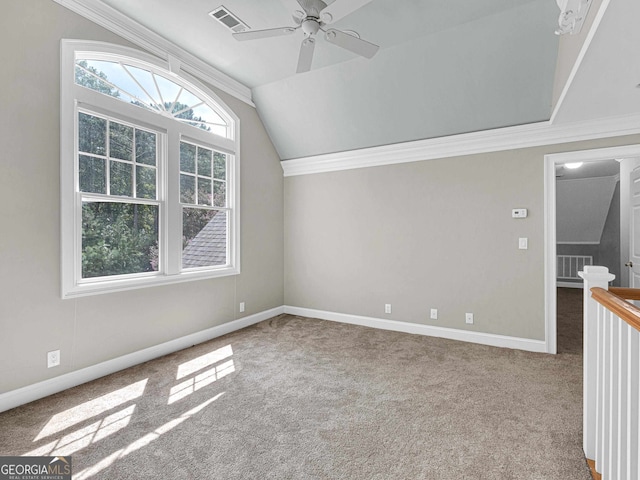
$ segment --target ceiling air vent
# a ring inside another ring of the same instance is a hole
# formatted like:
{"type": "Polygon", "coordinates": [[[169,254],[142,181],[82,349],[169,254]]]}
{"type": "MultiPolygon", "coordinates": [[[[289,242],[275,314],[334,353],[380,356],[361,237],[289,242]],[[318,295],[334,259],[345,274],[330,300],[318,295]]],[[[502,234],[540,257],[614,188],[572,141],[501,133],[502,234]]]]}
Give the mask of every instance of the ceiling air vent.
{"type": "Polygon", "coordinates": [[[224,6],[220,6],[214,10],[209,13],[211,17],[217,20],[233,32],[235,33],[244,31],[248,29],[248,25],[243,22],[237,17],[233,14],[224,6]]]}

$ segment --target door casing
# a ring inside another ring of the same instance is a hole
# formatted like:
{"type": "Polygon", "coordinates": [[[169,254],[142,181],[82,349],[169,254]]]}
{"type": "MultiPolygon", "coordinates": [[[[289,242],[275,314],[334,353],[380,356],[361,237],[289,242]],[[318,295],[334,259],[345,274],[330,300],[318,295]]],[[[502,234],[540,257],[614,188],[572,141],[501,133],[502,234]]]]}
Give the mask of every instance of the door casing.
{"type": "Polygon", "coordinates": [[[545,198],[544,213],[545,233],[544,237],[545,245],[544,254],[545,270],[545,341],[547,353],[557,354],[557,331],[556,258],[556,165],[575,162],[592,162],[613,159],[635,157],[640,157],[640,145],[630,145],[626,146],[558,153],[545,155],[544,166],[544,192],[545,198]]]}

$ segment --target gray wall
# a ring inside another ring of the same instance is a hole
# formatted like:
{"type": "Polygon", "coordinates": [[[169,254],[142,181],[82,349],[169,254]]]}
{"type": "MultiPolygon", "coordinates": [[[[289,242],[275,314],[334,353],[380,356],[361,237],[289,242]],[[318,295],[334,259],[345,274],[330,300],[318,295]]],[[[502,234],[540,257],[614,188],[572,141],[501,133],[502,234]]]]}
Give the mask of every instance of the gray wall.
{"type": "Polygon", "coordinates": [[[544,154],[639,142],[639,136],[609,140],[577,143],[312,175],[285,178],[285,301],[287,305],[520,337],[544,340],[544,154]],[[529,208],[529,218],[522,220],[511,219],[511,208],[529,208]],[[529,250],[518,250],[518,237],[529,237],[529,250]],[[475,325],[465,325],[464,312],[475,313],[475,325]],[[429,320],[429,308],[439,308],[439,320],[429,320]],[[384,314],[384,303],[392,303],[392,315],[384,314]]]}
{"type": "Polygon", "coordinates": [[[283,304],[283,180],[279,160],[254,109],[222,93],[217,93],[241,119],[242,275],[66,300],[60,299],[59,122],[60,38],[73,38],[104,41],[128,45],[125,41],[49,0],[4,0],[1,19],[3,68],[0,78],[3,93],[0,132],[0,215],[2,230],[0,243],[0,393],[63,374],[283,304]],[[46,369],[46,351],[61,348],[61,366],[51,369],[46,369]],[[240,301],[246,301],[246,312],[240,315],[236,309],[240,301]]]}

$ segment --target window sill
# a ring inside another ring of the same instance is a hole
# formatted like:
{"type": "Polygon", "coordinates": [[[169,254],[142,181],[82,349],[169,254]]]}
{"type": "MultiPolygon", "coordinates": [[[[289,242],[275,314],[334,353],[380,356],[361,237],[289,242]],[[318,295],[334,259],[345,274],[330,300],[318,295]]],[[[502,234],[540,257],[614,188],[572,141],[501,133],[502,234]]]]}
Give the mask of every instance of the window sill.
{"type": "Polygon", "coordinates": [[[193,281],[218,278],[240,274],[240,269],[235,267],[227,267],[215,270],[183,272],[179,274],[171,275],[165,275],[159,274],[154,276],[98,281],[79,284],[63,290],[62,295],[62,299],[68,299],[103,294],[112,293],[137,289],[181,283],[193,281]]]}

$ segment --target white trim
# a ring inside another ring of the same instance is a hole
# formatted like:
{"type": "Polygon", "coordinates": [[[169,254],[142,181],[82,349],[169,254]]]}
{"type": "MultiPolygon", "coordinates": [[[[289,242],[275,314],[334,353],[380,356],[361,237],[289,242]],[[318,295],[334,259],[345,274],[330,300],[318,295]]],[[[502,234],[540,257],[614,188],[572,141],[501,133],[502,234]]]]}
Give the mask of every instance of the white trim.
{"type": "Polygon", "coordinates": [[[561,245],[600,245],[600,242],[594,241],[579,241],[575,242],[567,241],[557,241],[556,244],[561,245]]]}
{"type": "Polygon", "coordinates": [[[572,162],[590,162],[621,158],[640,157],[640,144],[624,146],[550,154],[544,156],[544,223],[545,227],[544,236],[545,246],[544,250],[545,264],[545,324],[547,349],[548,353],[555,353],[557,348],[557,314],[556,310],[557,296],[556,287],[561,286],[557,281],[556,238],[556,187],[555,168],[557,164],[572,162]]]}
{"type": "Polygon", "coordinates": [[[570,282],[558,281],[556,285],[559,287],[570,288],[583,289],[583,283],[582,281],[578,282],[570,282]]]}
{"type": "Polygon", "coordinates": [[[574,64],[561,93],[557,100],[549,122],[554,123],[557,115],[571,86],[589,48],[606,10],[609,6],[610,0],[602,0],[601,6],[595,16],[591,27],[586,37],[574,64]]]}
{"type": "Polygon", "coordinates": [[[215,68],[128,17],[120,12],[98,0],[53,0],[58,4],[103,27],[121,37],[143,48],[147,51],[171,63],[174,67],[179,64],[181,70],[206,81],[215,87],[254,107],[251,91],[248,87],[215,68]]]}
{"type": "Polygon", "coordinates": [[[411,323],[406,322],[347,314],[290,306],[284,306],[284,313],[289,314],[374,328],[455,340],[498,347],[516,349],[542,353],[546,352],[545,341],[463,330],[411,323]]]}
{"type": "Polygon", "coordinates": [[[281,162],[285,177],[404,163],[491,152],[560,144],[579,141],[636,134],[640,133],[640,114],[631,115],[560,125],[553,125],[549,122],[543,122],[456,135],[328,154],[286,160],[281,162]]]}
{"type": "Polygon", "coordinates": [[[556,191],[555,162],[547,162],[545,156],[544,173],[544,230],[545,234],[544,255],[545,275],[544,279],[545,295],[545,335],[546,351],[553,354],[557,354],[557,293],[556,289],[557,275],[557,258],[556,231],[556,191]],[[548,235],[552,235],[553,241],[550,241],[548,235]]]}
{"type": "Polygon", "coordinates": [[[66,374],[25,387],[4,393],[0,395],[0,412],[4,411],[67,389],[142,363],[210,340],[255,324],[262,321],[284,313],[284,307],[278,307],[261,312],[154,346],[66,374]]]}
{"type": "Polygon", "coordinates": [[[548,351],[544,341],[464,330],[417,324],[407,322],[331,312],[291,306],[280,306],[188,335],[151,347],[28,386],[0,394],[0,412],[8,410],[119,371],[210,340],[242,329],[284,313],[289,314],[380,329],[449,339],[491,346],[543,353],[548,351]]]}

